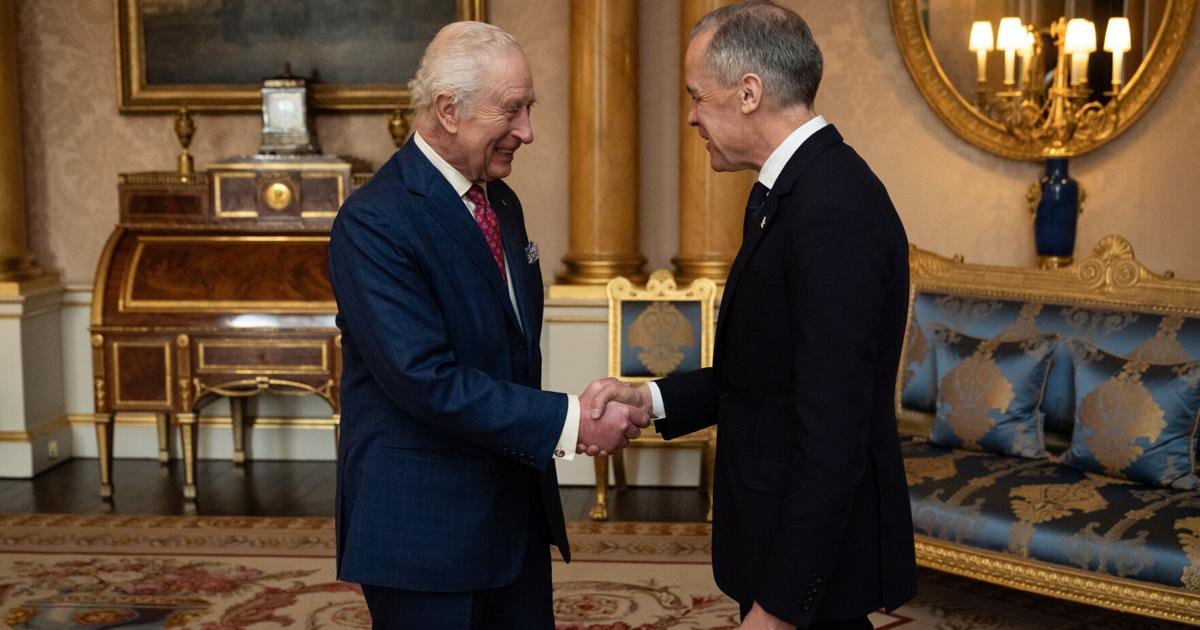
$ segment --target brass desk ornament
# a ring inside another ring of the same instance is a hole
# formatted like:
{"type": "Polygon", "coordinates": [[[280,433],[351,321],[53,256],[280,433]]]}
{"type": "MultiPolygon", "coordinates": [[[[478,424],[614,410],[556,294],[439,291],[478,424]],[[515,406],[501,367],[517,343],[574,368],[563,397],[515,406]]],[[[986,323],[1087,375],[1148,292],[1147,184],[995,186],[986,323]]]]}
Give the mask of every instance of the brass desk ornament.
{"type": "Polygon", "coordinates": [[[194,160],[188,149],[195,133],[195,125],[187,106],[181,106],[177,112],[174,123],[174,130],[182,149],[178,157],[178,172],[182,179],[194,174],[194,160]]]}

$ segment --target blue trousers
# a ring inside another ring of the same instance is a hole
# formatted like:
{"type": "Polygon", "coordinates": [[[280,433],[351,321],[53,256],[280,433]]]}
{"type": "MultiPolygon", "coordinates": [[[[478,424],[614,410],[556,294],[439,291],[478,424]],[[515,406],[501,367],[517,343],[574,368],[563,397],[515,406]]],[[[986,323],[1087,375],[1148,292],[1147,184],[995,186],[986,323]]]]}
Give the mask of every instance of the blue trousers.
{"type": "Polygon", "coordinates": [[[515,581],[507,586],[489,590],[459,593],[445,593],[410,591],[392,588],[361,585],[372,619],[372,628],[379,630],[554,630],[554,617],[552,605],[552,587],[549,543],[537,534],[531,534],[523,567],[515,581]]]}

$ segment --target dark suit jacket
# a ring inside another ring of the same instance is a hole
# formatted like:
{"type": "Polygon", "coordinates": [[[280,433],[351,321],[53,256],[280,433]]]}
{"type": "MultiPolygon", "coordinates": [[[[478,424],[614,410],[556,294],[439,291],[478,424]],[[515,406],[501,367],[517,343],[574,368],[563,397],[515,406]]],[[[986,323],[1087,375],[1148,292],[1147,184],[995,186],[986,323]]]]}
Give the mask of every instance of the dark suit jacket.
{"type": "Polygon", "coordinates": [[[719,428],[714,505],[713,566],[718,587],[745,606],[757,600],[768,612],[804,628],[815,620],[857,618],[881,607],[894,608],[914,596],[916,586],[912,523],[892,401],[908,303],[908,246],[904,229],[882,183],[830,125],[806,139],[784,168],[761,211],[748,220],[745,239],[732,267],[720,309],[713,368],[658,380],[667,416],[656,425],[668,439],[717,423],[719,428]]]}
{"type": "Polygon", "coordinates": [[[342,333],[341,432],[337,468],[337,568],[339,580],[410,590],[463,592],[493,588],[512,583],[520,570],[531,531],[547,531],[565,557],[569,556],[552,454],[560,435],[568,403],[565,395],[540,391],[543,290],[539,263],[529,260],[522,210],[516,195],[501,181],[488,185],[488,197],[498,217],[519,312],[514,314],[510,297],[481,231],[452,187],[410,140],[364,185],[346,200],[333,224],[329,250],[331,277],[339,309],[337,321],[342,333]]]}

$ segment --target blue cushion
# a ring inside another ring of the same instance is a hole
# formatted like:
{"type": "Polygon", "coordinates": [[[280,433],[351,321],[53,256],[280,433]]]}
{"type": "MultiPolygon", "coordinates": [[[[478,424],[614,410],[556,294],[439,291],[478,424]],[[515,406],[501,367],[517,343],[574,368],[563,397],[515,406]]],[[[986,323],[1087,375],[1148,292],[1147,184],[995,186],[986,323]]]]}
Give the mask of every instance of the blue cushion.
{"type": "Polygon", "coordinates": [[[1030,460],[939,447],[915,438],[901,443],[916,534],[1000,553],[1016,558],[1036,560],[1200,593],[1200,492],[1158,488],[1086,472],[1054,463],[1052,459],[1030,460]]]}
{"type": "Polygon", "coordinates": [[[1003,341],[978,339],[941,326],[931,327],[934,340],[938,389],[934,424],[929,440],[941,445],[1030,458],[1046,457],[1042,427],[1043,414],[1038,409],[1052,354],[1057,344],[1057,335],[1041,335],[1018,341],[1003,341]]]}
{"type": "MultiPolygon", "coordinates": [[[[1058,333],[1061,338],[1087,340],[1109,353],[1139,358],[1150,363],[1163,364],[1200,360],[1200,318],[1080,306],[919,291],[914,295],[908,344],[903,361],[901,403],[905,408],[931,412],[936,398],[935,354],[919,343],[918,330],[928,340],[931,326],[940,324],[978,338],[1023,339],[1039,334],[1058,333]]],[[[1074,394],[1071,351],[1060,343],[1051,362],[1041,407],[1045,414],[1045,427],[1048,432],[1068,436],[1074,421],[1074,394]]]]}
{"type": "Polygon", "coordinates": [[[1076,468],[1157,486],[1190,489],[1200,488],[1200,481],[1195,474],[1195,441],[1200,402],[1200,362],[1159,365],[1112,355],[1087,342],[1073,341],[1068,344],[1074,356],[1075,424],[1070,447],[1062,458],[1062,463],[1076,468]]]}
{"type": "Polygon", "coordinates": [[[936,400],[936,385],[935,356],[923,327],[916,324],[914,319],[910,321],[904,354],[903,370],[900,376],[901,382],[901,403],[904,408],[930,413],[934,412],[936,400]]]}

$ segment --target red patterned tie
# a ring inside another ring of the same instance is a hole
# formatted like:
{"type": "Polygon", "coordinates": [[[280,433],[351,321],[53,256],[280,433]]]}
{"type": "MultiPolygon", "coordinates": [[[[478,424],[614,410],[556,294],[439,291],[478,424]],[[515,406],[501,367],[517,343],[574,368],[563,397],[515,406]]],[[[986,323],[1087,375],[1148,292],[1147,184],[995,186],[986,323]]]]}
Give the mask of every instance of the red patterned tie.
{"type": "Polygon", "coordinates": [[[497,218],[482,189],[479,185],[472,185],[465,195],[475,206],[475,216],[476,220],[497,264],[502,281],[507,283],[507,277],[500,230],[497,218]]]}

